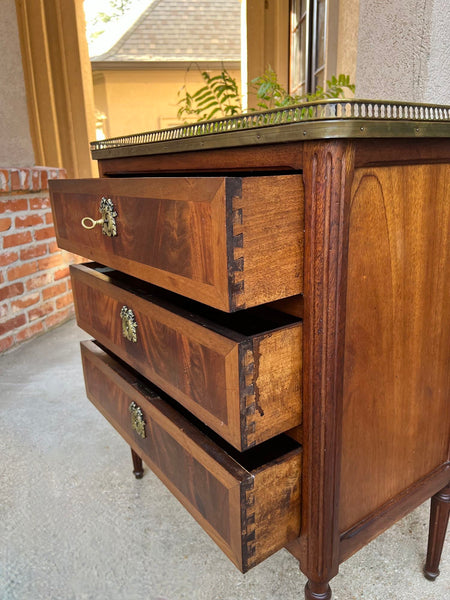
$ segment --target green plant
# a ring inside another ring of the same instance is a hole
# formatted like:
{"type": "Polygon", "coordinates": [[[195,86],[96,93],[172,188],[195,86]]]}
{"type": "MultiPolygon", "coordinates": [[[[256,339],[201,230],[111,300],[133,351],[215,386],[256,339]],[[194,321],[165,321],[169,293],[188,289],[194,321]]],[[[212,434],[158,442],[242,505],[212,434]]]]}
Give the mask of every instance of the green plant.
{"type": "MultiPolygon", "coordinates": [[[[209,120],[215,117],[227,117],[243,113],[241,98],[236,80],[229,74],[227,70],[223,69],[220,75],[212,77],[206,72],[201,73],[205,85],[191,95],[185,86],[179,91],[178,112],[178,118],[195,117],[197,121],[209,120]]],[[[302,96],[289,94],[278,81],[276,73],[269,67],[264,74],[252,80],[250,91],[256,95],[258,109],[249,109],[250,111],[261,110],[267,110],[331,98],[344,98],[347,92],[354,93],[355,87],[350,81],[350,76],[342,74],[332,77],[326,83],[326,89],[319,88],[313,93],[302,96]]]]}
{"type": "Polygon", "coordinates": [[[332,98],[344,98],[346,90],[352,93],[355,91],[355,86],[350,81],[350,76],[342,74],[335,76],[326,81],[326,89],[319,87],[313,94],[299,95],[292,95],[288,93],[278,81],[276,73],[269,67],[264,74],[256,78],[251,81],[252,91],[255,93],[258,100],[258,107],[263,110],[268,110],[274,108],[290,106],[304,102],[309,102],[332,98]]]}
{"type": "Polygon", "coordinates": [[[180,90],[178,94],[180,98],[178,102],[179,108],[177,117],[181,119],[187,116],[197,116],[198,121],[208,120],[213,118],[222,116],[227,117],[242,113],[242,104],[238,86],[236,81],[224,68],[220,74],[212,77],[205,71],[201,72],[205,85],[192,94],[190,94],[185,86],[180,90]]]}

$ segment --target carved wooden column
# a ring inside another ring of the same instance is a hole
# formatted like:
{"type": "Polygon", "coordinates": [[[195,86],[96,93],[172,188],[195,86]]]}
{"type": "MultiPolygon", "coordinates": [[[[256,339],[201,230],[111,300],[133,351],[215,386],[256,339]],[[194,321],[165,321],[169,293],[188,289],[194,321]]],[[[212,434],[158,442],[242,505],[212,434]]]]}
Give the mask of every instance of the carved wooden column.
{"type": "Polygon", "coordinates": [[[450,484],[431,498],[431,507],[427,556],[426,563],[424,569],[424,574],[427,579],[433,581],[439,576],[439,566],[450,514],[450,484]]]}
{"type": "Polygon", "coordinates": [[[328,582],[338,573],[339,547],[338,511],[342,417],[343,363],[350,194],[354,167],[354,146],[349,141],[305,142],[304,153],[305,216],[305,252],[304,295],[305,307],[304,330],[304,467],[302,489],[302,533],[299,552],[300,567],[309,580],[305,589],[306,600],[327,600],[332,597],[328,582]]]}

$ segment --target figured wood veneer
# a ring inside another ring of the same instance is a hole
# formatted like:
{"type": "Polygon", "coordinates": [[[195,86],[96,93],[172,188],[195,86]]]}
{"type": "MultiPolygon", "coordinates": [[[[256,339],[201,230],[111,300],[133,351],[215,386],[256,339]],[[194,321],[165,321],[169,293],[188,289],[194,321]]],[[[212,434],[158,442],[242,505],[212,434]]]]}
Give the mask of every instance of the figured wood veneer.
{"type": "Polygon", "coordinates": [[[303,260],[303,188],[299,174],[268,177],[197,177],[137,178],[88,180],[52,181],[51,189],[56,235],[60,247],[112,267],[159,286],[223,310],[231,312],[301,293],[303,260]],[[117,213],[117,237],[102,236],[101,226],[88,231],[80,225],[84,217],[99,218],[99,203],[103,196],[111,199],[117,213]]]}
{"type": "Polygon", "coordinates": [[[183,309],[182,298],[173,304],[162,301],[155,287],[151,296],[140,295],[111,274],[104,274],[86,265],[71,266],[76,315],[79,326],[178,401],[235,447],[244,450],[299,424],[301,419],[301,323],[273,312],[273,319],[264,326],[259,310],[253,311],[260,322],[260,330],[248,335],[233,328],[234,315],[223,315],[220,328],[203,316],[200,304],[195,315],[189,306],[183,309]],[[131,342],[123,336],[120,311],[124,304],[133,310],[137,324],[137,342],[131,342]]]}
{"type": "Polygon", "coordinates": [[[81,347],[87,394],[90,399],[135,451],[144,460],[241,571],[245,572],[298,535],[300,524],[299,518],[301,449],[292,442],[285,444],[287,450],[277,452],[262,465],[253,459],[254,465],[243,466],[159,397],[157,393],[92,342],[82,342],[81,347]],[[140,407],[144,416],[146,437],[142,438],[131,428],[128,407],[132,400],[140,407]]]}

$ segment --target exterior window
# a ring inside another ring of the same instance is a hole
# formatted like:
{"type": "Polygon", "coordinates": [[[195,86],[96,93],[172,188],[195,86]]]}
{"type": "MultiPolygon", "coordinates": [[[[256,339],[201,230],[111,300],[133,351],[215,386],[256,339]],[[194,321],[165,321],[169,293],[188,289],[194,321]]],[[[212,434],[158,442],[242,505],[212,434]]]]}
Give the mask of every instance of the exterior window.
{"type": "Polygon", "coordinates": [[[327,0],[290,0],[290,62],[289,85],[291,94],[302,95],[313,92],[319,87],[323,87],[325,80],[325,64],[327,0]]]}

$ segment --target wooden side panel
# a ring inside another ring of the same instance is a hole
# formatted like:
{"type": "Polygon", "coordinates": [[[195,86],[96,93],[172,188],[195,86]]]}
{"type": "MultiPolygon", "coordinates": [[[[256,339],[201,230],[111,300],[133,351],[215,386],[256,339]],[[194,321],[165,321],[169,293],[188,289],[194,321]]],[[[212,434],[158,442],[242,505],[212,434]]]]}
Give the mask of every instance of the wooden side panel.
{"type": "Polygon", "coordinates": [[[301,450],[297,448],[263,466],[248,471],[168,405],[131,373],[92,342],[82,342],[81,347],[87,394],[89,398],[133,449],[148,465],[187,509],[238,568],[244,572],[280,548],[299,533],[301,450]],[[141,408],[145,425],[145,437],[139,436],[131,426],[129,408],[130,402],[134,402],[141,408]]]}
{"type": "Polygon", "coordinates": [[[57,239],[60,247],[117,269],[165,288],[227,311],[229,303],[228,291],[225,178],[169,178],[105,179],[97,180],[66,180],[62,186],[59,181],[52,182],[51,193],[57,239]],[[99,206],[102,196],[112,199],[117,215],[117,236],[111,237],[102,234],[100,225],[88,231],[82,227],[81,220],[86,216],[96,219],[100,218],[99,206]]]}
{"type": "Polygon", "coordinates": [[[340,531],[344,532],[370,515],[418,481],[449,460],[450,416],[450,165],[418,165],[414,166],[382,167],[358,170],[353,184],[350,226],[344,384],[344,417],[340,517],[340,531]]]}
{"type": "Polygon", "coordinates": [[[252,341],[251,349],[246,352],[245,362],[246,374],[245,381],[246,385],[247,427],[247,445],[257,444],[275,435],[301,423],[302,417],[302,330],[299,324],[255,337],[252,341]]]}
{"type": "Polygon", "coordinates": [[[234,260],[241,267],[235,270],[233,283],[237,284],[234,300],[235,308],[246,308],[294,295],[299,294],[303,291],[304,200],[304,188],[301,174],[288,176],[243,178],[242,183],[242,195],[233,197],[233,237],[238,240],[234,249],[234,260]]]}
{"type": "Polygon", "coordinates": [[[248,507],[246,530],[247,534],[244,540],[243,554],[245,567],[250,568],[272,554],[289,541],[298,537],[300,530],[300,508],[301,454],[296,452],[284,458],[282,463],[272,464],[254,473],[254,487],[246,495],[246,503],[248,507]]]}

